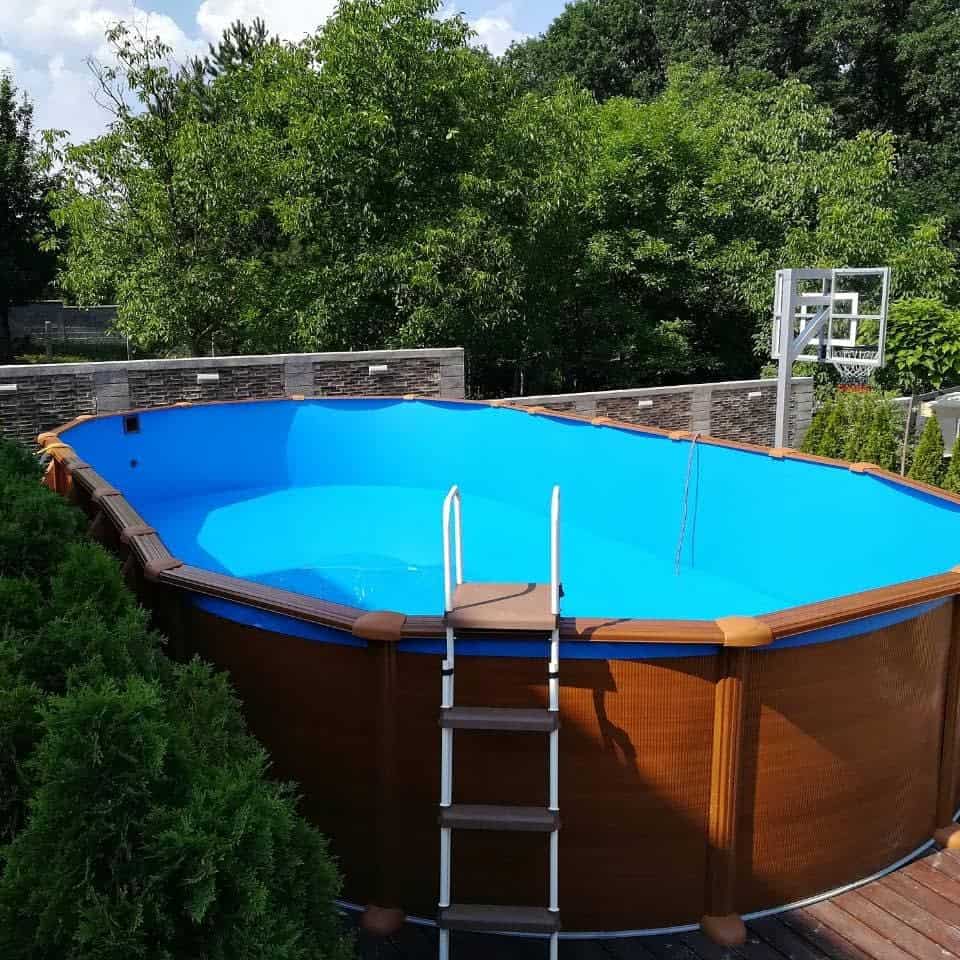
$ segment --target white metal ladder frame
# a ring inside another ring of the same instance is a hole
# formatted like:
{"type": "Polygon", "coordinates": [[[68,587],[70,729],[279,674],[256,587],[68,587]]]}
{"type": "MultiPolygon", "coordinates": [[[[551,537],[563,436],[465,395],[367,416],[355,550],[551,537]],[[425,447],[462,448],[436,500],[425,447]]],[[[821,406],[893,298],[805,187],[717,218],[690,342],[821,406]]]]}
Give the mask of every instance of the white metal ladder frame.
{"type": "MultiPolygon", "coordinates": [[[[560,568],[560,488],[554,484],[551,497],[550,546],[550,594],[551,612],[555,618],[549,646],[548,677],[548,709],[552,712],[559,712],[559,670],[560,648],[559,636],[560,568]]],[[[446,615],[452,611],[455,587],[463,583],[462,503],[458,486],[454,483],[445,497],[442,511],[444,578],[444,608],[446,615]],[[452,550],[450,536],[451,514],[454,530],[452,550]]],[[[453,760],[453,729],[445,726],[441,729],[441,808],[452,806],[453,760]]],[[[440,826],[440,893],[438,907],[442,909],[451,906],[451,826],[440,826]]],[[[448,709],[454,706],[455,635],[452,627],[447,624],[445,657],[442,663],[442,685],[441,708],[448,709]]],[[[548,771],[550,812],[559,813],[558,783],[559,763],[559,730],[556,726],[550,731],[548,771]]],[[[549,893],[549,912],[559,913],[558,896],[559,836],[558,825],[550,832],[549,893]]],[[[439,932],[439,960],[449,960],[449,930],[441,928],[439,932]]],[[[555,930],[550,936],[550,960],[558,959],[558,934],[555,930]]]]}

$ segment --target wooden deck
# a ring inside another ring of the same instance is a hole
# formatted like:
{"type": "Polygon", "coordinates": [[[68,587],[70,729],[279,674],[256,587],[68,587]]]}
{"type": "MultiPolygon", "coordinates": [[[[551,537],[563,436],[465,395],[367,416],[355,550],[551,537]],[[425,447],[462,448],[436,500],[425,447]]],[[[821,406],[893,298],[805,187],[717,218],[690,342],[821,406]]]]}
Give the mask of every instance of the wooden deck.
{"type": "MultiPolygon", "coordinates": [[[[914,861],[889,876],[809,907],[748,923],[748,943],[732,951],[715,946],[698,932],[679,935],[596,941],[561,941],[560,960],[777,960],[960,960],[960,854],[939,850],[914,861]]],[[[451,960],[546,960],[546,943],[516,938],[453,934],[451,960]]],[[[366,960],[426,960],[437,957],[436,931],[408,924],[396,937],[382,942],[360,938],[360,955],[366,960]]]]}

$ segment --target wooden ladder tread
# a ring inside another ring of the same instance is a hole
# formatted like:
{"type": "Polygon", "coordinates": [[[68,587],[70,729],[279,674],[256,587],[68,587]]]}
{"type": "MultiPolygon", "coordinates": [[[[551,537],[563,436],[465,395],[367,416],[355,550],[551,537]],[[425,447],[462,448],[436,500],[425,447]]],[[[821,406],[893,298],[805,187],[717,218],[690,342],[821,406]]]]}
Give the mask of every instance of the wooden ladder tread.
{"type": "Polygon", "coordinates": [[[439,911],[438,924],[441,929],[480,932],[503,932],[541,934],[552,934],[560,929],[560,915],[540,907],[491,905],[483,904],[453,904],[439,911]]]}
{"type": "Polygon", "coordinates": [[[440,810],[439,821],[441,827],[461,829],[537,832],[551,832],[560,826],[559,814],[544,807],[516,805],[453,804],[440,810]]]}
{"type": "Polygon", "coordinates": [[[523,583],[492,583],[473,582],[458,585],[454,592],[452,608],[446,615],[447,625],[459,632],[549,633],[556,627],[558,619],[551,611],[551,589],[549,584],[523,583]]]}
{"type": "Polygon", "coordinates": [[[542,708],[460,707],[456,706],[441,710],[439,725],[443,728],[508,732],[537,732],[548,733],[559,728],[559,711],[552,711],[542,708]]]}

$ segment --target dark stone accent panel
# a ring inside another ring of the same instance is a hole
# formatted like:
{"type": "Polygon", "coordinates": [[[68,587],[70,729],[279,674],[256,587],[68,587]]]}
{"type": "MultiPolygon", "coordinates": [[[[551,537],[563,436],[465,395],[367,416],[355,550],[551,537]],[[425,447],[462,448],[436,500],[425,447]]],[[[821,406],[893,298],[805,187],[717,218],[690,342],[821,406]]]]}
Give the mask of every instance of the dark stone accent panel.
{"type": "Polygon", "coordinates": [[[279,397],[285,394],[284,370],[282,364],[260,364],[244,366],[204,367],[174,369],[159,369],[129,370],[130,407],[141,408],[165,405],[183,401],[237,400],[279,397]],[[203,373],[219,373],[219,382],[197,383],[197,375],[203,373]]]}
{"type": "Polygon", "coordinates": [[[605,399],[598,399],[596,406],[596,414],[628,422],[647,425],[665,429],[690,429],[692,421],[692,396],[690,392],[669,392],[660,394],[647,394],[641,397],[620,397],[605,399]],[[640,400],[653,400],[652,406],[637,406],[640,400]]]}
{"type": "Polygon", "coordinates": [[[315,392],[317,396],[403,395],[409,393],[432,397],[441,396],[441,363],[438,359],[418,358],[350,361],[318,361],[313,364],[315,392]],[[385,366],[387,371],[370,374],[370,367],[385,366]]]}
{"type": "MultiPolygon", "coordinates": [[[[40,432],[51,429],[79,415],[96,413],[96,404],[93,375],[88,374],[67,374],[56,376],[47,375],[19,377],[14,381],[18,389],[14,392],[0,392],[0,435],[31,443],[40,432]]],[[[4,379],[0,373],[0,383],[4,379]]]]}
{"type": "Polygon", "coordinates": [[[774,443],[776,407],[776,385],[770,386],[717,390],[712,393],[710,412],[711,435],[720,438],[766,445],[774,443]],[[760,392],[760,397],[749,398],[750,394],[760,392]]]}
{"type": "Polygon", "coordinates": [[[538,405],[546,409],[562,412],[574,412],[576,409],[576,403],[573,401],[549,401],[538,405]]]}

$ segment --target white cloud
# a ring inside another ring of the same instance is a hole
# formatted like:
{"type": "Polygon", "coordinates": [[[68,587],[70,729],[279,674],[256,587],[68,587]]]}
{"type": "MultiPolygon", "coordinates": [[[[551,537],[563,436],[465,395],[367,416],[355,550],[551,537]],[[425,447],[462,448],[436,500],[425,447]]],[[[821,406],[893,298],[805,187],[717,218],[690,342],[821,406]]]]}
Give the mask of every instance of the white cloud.
{"type": "Polygon", "coordinates": [[[187,37],[170,15],[143,9],[133,0],[13,0],[0,4],[0,37],[5,47],[17,49],[32,57],[61,54],[68,60],[74,55],[80,58],[91,55],[104,57],[109,54],[104,38],[105,31],[119,20],[135,23],[151,36],[158,36],[173,49],[176,56],[187,56],[198,47],[197,41],[187,37]]]}
{"type": "Polygon", "coordinates": [[[320,27],[336,9],[337,0],[203,0],[197,12],[196,21],[202,33],[208,40],[215,41],[231,23],[237,20],[249,22],[258,17],[264,20],[271,34],[278,34],[282,39],[296,41],[320,27]]]}
{"type": "Polygon", "coordinates": [[[121,20],[134,24],[149,36],[157,36],[172,49],[174,58],[181,60],[206,48],[198,38],[189,38],[169,15],[143,9],[133,0],[11,0],[0,0],[0,63],[13,73],[17,86],[29,95],[34,104],[34,125],[36,129],[54,128],[69,130],[71,141],[79,142],[103,132],[110,117],[94,100],[96,82],[85,61],[90,57],[107,63],[113,59],[104,35],[109,27],[121,20]]]}
{"type": "Polygon", "coordinates": [[[514,42],[518,42],[526,39],[528,35],[517,29],[513,23],[514,11],[512,3],[504,3],[486,12],[469,23],[476,33],[475,43],[482,46],[486,46],[492,54],[499,56],[514,42]]]}
{"type": "MultiPolygon", "coordinates": [[[[185,33],[171,16],[146,6],[163,7],[167,0],[0,0],[0,69],[13,73],[17,86],[28,93],[35,105],[35,128],[69,129],[71,141],[80,142],[104,131],[110,116],[96,104],[93,95],[97,85],[85,62],[89,56],[106,63],[113,59],[103,33],[118,20],[133,22],[147,35],[160,37],[171,48],[177,61],[205,51],[207,41],[215,41],[229,24],[238,19],[248,22],[257,16],[264,18],[270,31],[288,40],[297,40],[321,26],[336,8],[337,0],[196,0],[195,37],[185,33]]],[[[474,43],[486,46],[493,54],[501,54],[511,43],[527,36],[515,27],[514,4],[506,1],[491,7],[470,22],[477,35],[474,43]]],[[[453,5],[441,11],[441,16],[451,14],[453,5]]]]}

